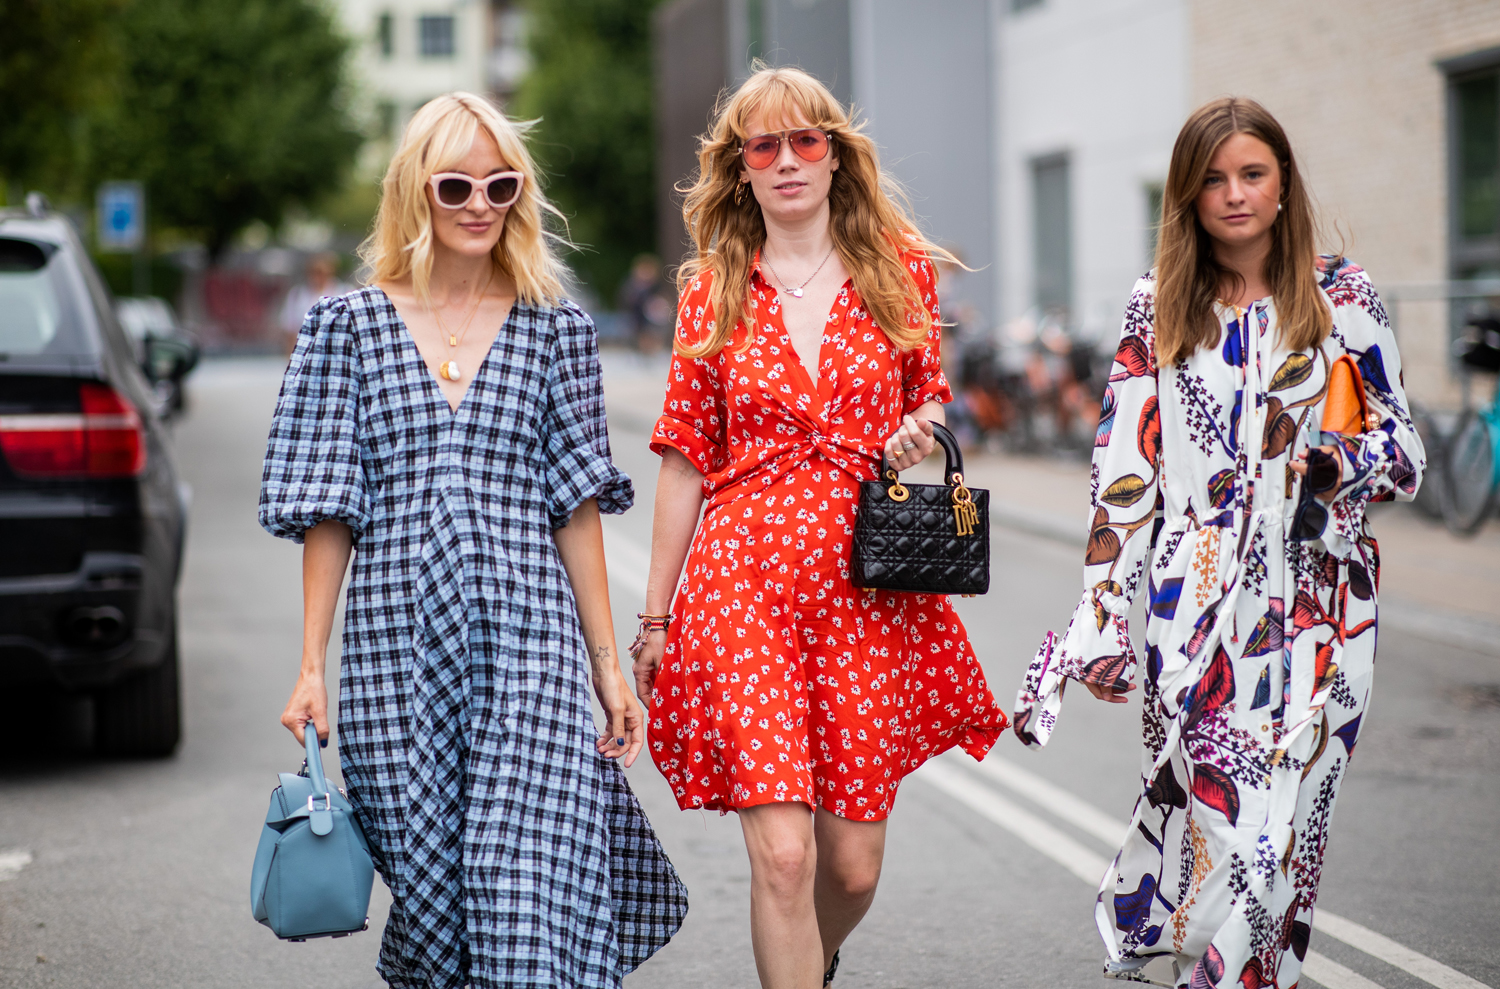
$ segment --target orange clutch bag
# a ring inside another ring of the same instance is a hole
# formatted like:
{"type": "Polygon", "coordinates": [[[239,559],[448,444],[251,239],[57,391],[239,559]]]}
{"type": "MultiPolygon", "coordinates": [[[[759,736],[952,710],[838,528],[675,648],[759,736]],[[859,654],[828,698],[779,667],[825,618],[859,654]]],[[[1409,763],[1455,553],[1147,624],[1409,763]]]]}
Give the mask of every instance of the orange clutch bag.
{"type": "Polygon", "coordinates": [[[1372,414],[1369,408],[1362,377],[1356,361],[1346,353],[1337,359],[1330,366],[1325,408],[1321,427],[1323,432],[1347,435],[1357,435],[1379,424],[1370,425],[1372,414]]]}

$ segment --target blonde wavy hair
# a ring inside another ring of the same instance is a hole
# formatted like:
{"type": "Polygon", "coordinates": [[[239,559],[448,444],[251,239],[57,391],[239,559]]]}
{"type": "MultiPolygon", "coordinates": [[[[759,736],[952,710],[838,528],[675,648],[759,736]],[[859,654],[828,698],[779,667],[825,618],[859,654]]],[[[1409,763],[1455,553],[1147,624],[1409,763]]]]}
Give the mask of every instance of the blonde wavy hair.
{"type": "Polygon", "coordinates": [[[715,315],[712,332],[694,343],[684,339],[680,326],[674,349],[686,358],[717,354],[733,337],[736,326],[746,319],[750,274],[755,252],[765,244],[766,231],[759,205],[752,193],[735,202],[741,171],[740,145],[750,137],[749,122],[759,111],[769,125],[816,127],[830,134],[831,153],[839,158],[829,194],[831,238],[864,306],[894,345],[905,351],[923,345],[934,323],[913,275],[901,258],[904,250],[958,264],[956,257],[924,238],[909,215],[904,194],[892,179],[881,172],[875,143],[863,133],[864,122],[853,119],[820,81],[800,69],[759,67],[731,97],[721,98],[709,131],[700,138],[699,171],[691,185],[677,190],[685,195],[683,216],[696,253],[678,269],[679,292],[706,273],[712,276],[710,304],[715,315]]]}
{"type": "Polygon", "coordinates": [[[454,92],[431,99],[410,119],[383,178],[381,199],[371,233],[358,251],[369,270],[368,283],[397,280],[410,275],[416,296],[427,303],[433,260],[432,216],[426,189],[433,174],[454,168],[467,154],[481,127],[494,140],[507,167],[524,175],[520,197],[508,210],[501,235],[492,253],[494,265],[514,282],[519,300],[527,304],[554,305],[562,298],[569,272],[554,250],[554,245],[569,246],[567,240],[544,228],[544,215],[549,214],[565,224],[562,214],[545,199],[537,169],[525,143],[525,134],[536,122],[513,122],[485,98],[463,92],[454,92]]]}
{"type": "Polygon", "coordinates": [[[1198,218],[1196,203],[1213,157],[1221,145],[1234,134],[1247,134],[1267,144],[1278,163],[1281,182],[1281,210],[1271,227],[1271,248],[1265,264],[1265,276],[1273,294],[1281,344],[1294,351],[1318,346],[1332,330],[1332,314],[1318,287],[1315,209],[1284,130],[1274,116],[1256,101],[1241,97],[1223,97],[1200,106],[1188,118],[1175,141],[1163,195],[1162,218],[1155,263],[1155,347],[1159,366],[1172,364],[1218,342],[1220,329],[1212,308],[1222,289],[1240,284],[1241,277],[1215,260],[1211,239],[1198,218]]]}

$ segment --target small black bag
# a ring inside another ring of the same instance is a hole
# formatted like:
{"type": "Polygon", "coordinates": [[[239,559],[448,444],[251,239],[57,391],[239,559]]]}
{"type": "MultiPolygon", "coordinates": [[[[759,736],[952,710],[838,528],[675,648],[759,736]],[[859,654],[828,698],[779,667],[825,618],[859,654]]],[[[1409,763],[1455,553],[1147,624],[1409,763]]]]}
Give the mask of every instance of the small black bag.
{"type": "Polygon", "coordinates": [[[964,486],[962,455],[955,437],[943,426],[934,422],[934,437],[946,453],[945,485],[902,485],[894,468],[886,466],[884,480],[862,482],[853,542],[852,575],[856,587],[939,594],[985,594],[989,586],[989,544],[988,491],[964,486]]]}

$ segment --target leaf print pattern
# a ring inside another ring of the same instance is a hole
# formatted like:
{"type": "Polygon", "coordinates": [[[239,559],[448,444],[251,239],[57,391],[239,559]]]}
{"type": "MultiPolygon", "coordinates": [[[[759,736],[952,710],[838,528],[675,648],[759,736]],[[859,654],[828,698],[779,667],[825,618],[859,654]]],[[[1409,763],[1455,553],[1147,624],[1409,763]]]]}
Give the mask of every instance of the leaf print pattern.
{"type": "Polygon", "coordinates": [[[1312,358],[1300,353],[1291,353],[1273,376],[1268,390],[1272,392],[1287,390],[1305,382],[1310,378],[1315,368],[1312,358]]]}
{"type": "MultiPolygon", "coordinates": [[[[738,325],[732,342],[712,358],[673,358],[663,408],[651,441],[653,450],[678,449],[704,474],[706,506],[684,568],[650,713],[649,746],[681,808],[736,809],[772,802],[802,802],[852,820],[879,821],[889,814],[902,779],[928,758],[956,745],[981,758],[1008,724],[987,686],[962,624],[945,596],[863,591],[852,584],[848,564],[860,481],[877,478],[882,446],[904,416],[927,401],[951,398],[940,368],[936,328],[926,346],[904,353],[892,347],[847,281],[829,314],[815,377],[801,364],[784,329],[778,296],[756,269],[752,272],[747,324],[738,325]]],[[[690,341],[713,331],[709,278],[691,284],[680,303],[678,333],[690,341]]],[[[939,318],[933,273],[927,260],[910,254],[907,261],[935,322],[939,318]]]]}
{"type": "Polygon", "coordinates": [[[1015,720],[1024,744],[1044,745],[1061,716],[1061,685],[1068,679],[1115,685],[1136,673],[1127,617],[1143,576],[1148,590],[1142,716],[1142,795],[1096,911],[1123,959],[1171,951],[1197,961],[1189,978],[1193,986],[1291,989],[1299,982],[1333,806],[1370,697],[1376,637],[1379,549],[1364,516],[1370,500],[1412,497],[1426,463],[1401,388],[1400,360],[1384,309],[1363,271],[1345,260],[1322,259],[1321,286],[1333,307],[1334,331],[1321,347],[1291,353],[1278,340],[1274,300],[1261,300],[1246,310],[1219,309],[1220,341],[1169,367],[1154,367],[1153,278],[1139,281],[1127,307],[1091,471],[1092,513],[1085,556],[1085,594],[1064,634],[1047,634],[1018,693],[1015,720]],[[1320,426],[1330,362],[1346,352],[1357,358],[1380,426],[1341,441],[1346,464],[1332,503],[1318,502],[1317,535],[1301,543],[1290,542],[1285,528],[1299,500],[1298,480],[1285,469],[1320,426]]]}

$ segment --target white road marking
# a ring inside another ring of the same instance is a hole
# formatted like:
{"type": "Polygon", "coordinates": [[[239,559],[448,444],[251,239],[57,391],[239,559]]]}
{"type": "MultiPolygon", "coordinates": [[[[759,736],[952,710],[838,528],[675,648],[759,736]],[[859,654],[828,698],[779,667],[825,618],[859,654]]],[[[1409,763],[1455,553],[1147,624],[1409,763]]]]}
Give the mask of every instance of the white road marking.
{"type": "Polygon", "coordinates": [[[1329,989],[1383,989],[1380,985],[1336,962],[1315,952],[1309,952],[1303,961],[1302,974],[1329,989]]]}
{"type": "Polygon", "coordinates": [[[23,849],[0,851],[0,881],[12,880],[22,869],[33,861],[31,853],[23,849]]]}
{"type": "MultiPolygon", "coordinates": [[[[955,798],[991,821],[1003,827],[1096,889],[1110,861],[1089,850],[1060,830],[1028,813],[947,762],[949,757],[940,757],[924,764],[914,776],[955,798]]],[[[1310,950],[1304,960],[1304,972],[1329,989],[1379,989],[1383,987],[1310,950]],[[1319,978],[1312,969],[1328,976],[1329,981],[1319,978]]],[[[998,774],[990,773],[991,778],[1002,778],[1006,775],[1021,781],[1036,795],[1044,798],[1036,801],[1066,819],[1055,807],[1067,807],[1071,810],[1083,802],[1067,793],[1060,801],[1053,785],[1037,786],[1044,780],[992,754],[984,763],[1009,766],[998,774]]],[[[1084,818],[1097,826],[1108,820],[1110,827],[1100,829],[1118,838],[1126,828],[1090,806],[1084,818]]]]}
{"type": "Polygon", "coordinates": [[[991,821],[1011,831],[1024,842],[1056,861],[1082,880],[1097,888],[1110,861],[1088,849],[1061,830],[1026,811],[961,771],[938,759],[926,763],[914,776],[955,798],[991,821]]]}
{"type": "Polygon", "coordinates": [[[1486,985],[1433,959],[1419,953],[1355,922],[1317,910],[1314,915],[1314,928],[1322,932],[1406,972],[1440,989],[1490,989],[1486,985]]]}
{"type": "Polygon", "coordinates": [[[1127,828],[1126,824],[1101,811],[1092,805],[1042,777],[1010,761],[992,753],[984,762],[970,765],[983,775],[998,782],[1010,790],[1030,800],[1081,830],[1097,838],[1113,849],[1123,844],[1127,828]]]}
{"type": "MultiPolygon", "coordinates": [[[[992,780],[1025,797],[1061,819],[1111,845],[1117,845],[1127,826],[1032,772],[992,753],[983,763],[969,765],[992,780]]],[[[1319,909],[1314,911],[1313,926],[1317,931],[1405,971],[1440,989],[1491,989],[1480,982],[1346,918],[1319,909]]],[[[1309,970],[1308,975],[1331,989],[1365,989],[1376,984],[1315,953],[1309,953],[1308,959],[1319,958],[1316,968],[1326,962],[1331,979],[1341,978],[1340,972],[1347,972],[1364,981],[1339,985],[1323,980],[1309,970]]],[[[971,803],[970,807],[1016,833],[1022,839],[1050,856],[1051,851],[1027,837],[999,816],[971,803]]],[[[1077,875],[1076,857],[1070,852],[1051,856],[1077,875]]],[[[962,795],[933,780],[935,785],[968,804],[962,795]]],[[[947,774],[962,774],[959,770],[944,765],[947,774]]],[[[962,757],[949,754],[939,759],[957,761],[962,757]]],[[[1021,826],[1035,834],[1029,822],[1021,826]]],[[[927,766],[941,765],[936,760],[927,766]]]]}
{"type": "MultiPolygon", "coordinates": [[[[958,756],[945,756],[928,762],[914,775],[1006,829],[1095,888],[1110,862],[1056,827],[1042,820],[946,762],[958,756]]],[[[1023,797],[1112,848],[1120,844],[1128,826],[1033,772],[993,753],[983,762],[969,766],[994,782],[1023,797]]],[[[1352,921],[1319,909],[1314,912],[1314,929],[1404,971],[1440,989],[1487,989],[1491,987],[1352,921]]],[[[618,532],[606,521],[603,528],[607,570],[612,581],[644,599],[651,556],[633,540],[618,532]]],[[[1306,974],[1329,989],[1383,989],[1378,984],[1311,950],[1303,961],[1306,974]]],[[[6,853],[0,853],[0,880],[15,874],[6,872],[6,853]]],[[[15,871],[31,860],[28,853],[25,859],[15,871]]]]}

